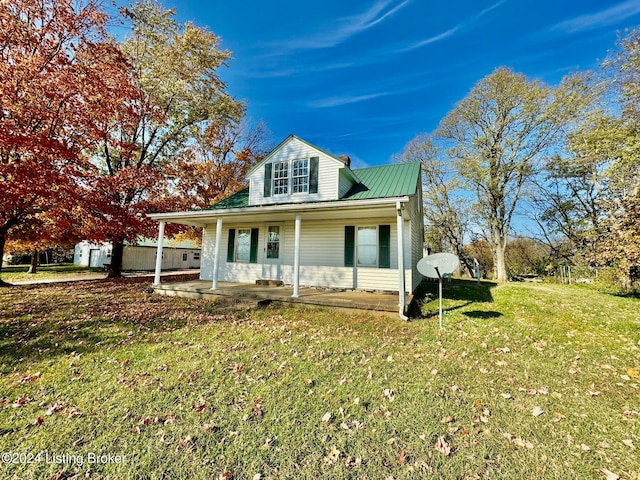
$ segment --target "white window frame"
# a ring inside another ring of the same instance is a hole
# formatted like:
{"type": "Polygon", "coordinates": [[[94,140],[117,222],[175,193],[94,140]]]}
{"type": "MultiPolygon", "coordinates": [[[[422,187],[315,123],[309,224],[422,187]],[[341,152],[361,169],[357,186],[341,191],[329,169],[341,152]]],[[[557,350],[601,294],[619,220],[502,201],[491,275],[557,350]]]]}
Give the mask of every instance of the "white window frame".
{"type": "Polygon", "coordinates": [[[356,226],[355,251],[356,257],[356,263],[355,261],[357,267],[374,268],[378,268],[379,264],[379,240],[378,225],[363,225],[359,226],[356,226]],[[375,264],[365,264],[360,262],[360,250],[361,246],[363,247],[367,246],[368,247],[373,246],[375,250],[375,264]],[[372,229],[375,233],[374,244],[361,244],[359,234],[360,230],[364,230],[365,229],[372,229]]]}
{"type": "Polygon", "coordinates": [[[290,174],[289,176],[290,168],[289,161],[280,161],[272,163],[272,189],[273,195],[287,195],[289,192],[289,182],[290,174]]]}
{"type": "Polygon", "coordinates": [[[251,233],[252,229],[248,228],[236,229],[235,250],[234,254],[235,258],[235,262],[240,263],[250,263],[251,255],[251,233]],[[249,240],[246,260],[239,257],[239,251],[240,253],[239,245],[240,247],[239,239],[240,241],[241,232],[248,232],[248,236],[249,240]]]}
{"type": "Polygon", "coordinates": [[[301,193],[309,193],[309,157],[304,159],[296,159],[292,160],[291,171],[291,190],[292,194],[301,193]],[[305,172],[300,175],[300,171],[305,172]]]}

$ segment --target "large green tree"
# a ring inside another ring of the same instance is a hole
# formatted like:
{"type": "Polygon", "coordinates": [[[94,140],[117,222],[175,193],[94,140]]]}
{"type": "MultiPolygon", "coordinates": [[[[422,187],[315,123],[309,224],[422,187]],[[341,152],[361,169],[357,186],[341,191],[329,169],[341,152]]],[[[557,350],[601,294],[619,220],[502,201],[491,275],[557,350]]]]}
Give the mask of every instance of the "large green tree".
{"type": "Polygon", "coordinates": [[[168,167],[189,144],[196,135],[212,125],[222,126],[239,121],[244,113],[244,105],[230,97],[218,73],[231,58],[230,52],[220,48],[220,39],[213,33],[189,23],[181,24],[176,21],[174,10],[167,10],[155,2],[144,0],[122,11],[130,23],[130,32],[121,45],[122,51],[129,57],[133,67],[132,77],[140,92],[140,97],[128,104],[129,116],[114,122],[108,122],[103,125],[106,141],[98,153],[101,174],[94,185],[96,214],[93,225],[88,225],[89,237],[96,240],[107,240],[114,243],[109,277],[121,276],[123,246],[125,241],[135,241],[139,236],[155,236],[155,223],[147,218],[146,213],[175,208],[179,203],[169,195],[168,167]]]}
{"type": "Polygon", "coordinates": [[[451,164],[447,162],[440,148],[435,145],[438,139],[426,134],[419,134],[406,145],[403,153],[397,159],[402,162],[420,162],[422,167],[423,191],[423,210],[426,224],[425,241],[434,251],[442,251],[446,250],[459,256],[464,267],[470,275],[473,271],[473,266],[464,250],[465,237],[469,234],[469,226],[472,212],[462,190],[461,180],[451,164]]]}
{"type": "Polygon", "coordinates": [[[603,223],[606,231],[595,256],[599,263],[618,267],[622,282],[626,286],[640,279],[640,95],[640,29],[636,29],[619,41],[619,50],[605,65],[605,71],[608,75],[610,89],[609,94],[618,108],[608,115],[603,115],[591,124],[587,124],[579,134],[586,141],[574,143],[572,151],[575,157],[601,166],[603,173],[597,186],[601,195],[599,205],[606,214],[603,223]]]}
{"type": "Polygon", "coordinates": [[[493,252],[496,280],[507,280],[505,256],[512,220],[528,183],[537,172],[543,159],[557,143],[564,127],[571,118],[581,100],[579,82],[569,78],[555,89],[536,80],[529,80],[523,75],[501,67],[477,83],[468,94],[441,122],[435,134],[449,144],[446,153],[457,174],[469,190],[475,192],[477,213],[482,222],[481,226],[493,252]]]}

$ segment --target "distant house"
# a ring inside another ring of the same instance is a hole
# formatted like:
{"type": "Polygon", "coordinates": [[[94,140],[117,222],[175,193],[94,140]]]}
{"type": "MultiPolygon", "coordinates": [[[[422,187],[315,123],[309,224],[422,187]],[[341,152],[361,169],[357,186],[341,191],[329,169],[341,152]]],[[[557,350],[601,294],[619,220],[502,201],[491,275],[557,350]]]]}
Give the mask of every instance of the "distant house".
{"type": "Polygon", "coordinates": [[[192,211],[154,214],[150,217],[159,221],[161,235],[166,222],[204,227],[201,278],[211,280],[215,290],[219,281],[253,283],[259,280],[278,280],[293,286],[293,295],[297,297],[299,286],[322,287],[399,292],[401,312],[405,305],[406,293],[412,291],[422,279],[415,266],[423,254],[423,220],[420,163],[407,163],[351,170],[349,158],[334,156],[291,134],[246,174],[249,187],[207,209],[192,211]]]}
{"type": "MultiPolygon", "coordinates": [[[[200,261],[201,249],[192,242],[177,242],[164,240],[162,252],[162,270],[191,269],[200,268],[200,261]]],[[[156,265],[157,241],[148,239],[142,239],[134,244],[124,243],[122,270],[154,270],[156,265]]],[[[111,263],[112,243],[91,243],[84,241],[75,245],[74,252],[74,264],[100,268],[111,263]]]]}

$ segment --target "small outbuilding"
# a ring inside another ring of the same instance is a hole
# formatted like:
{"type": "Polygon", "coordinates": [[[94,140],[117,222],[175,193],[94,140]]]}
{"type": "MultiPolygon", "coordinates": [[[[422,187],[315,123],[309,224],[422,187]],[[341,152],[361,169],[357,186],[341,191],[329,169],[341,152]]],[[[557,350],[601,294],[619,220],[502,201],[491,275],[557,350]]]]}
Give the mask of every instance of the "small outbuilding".
{"type": "MultiPolygon", "coordinates": [[[[162,253],[162,270],[195,269],[200,268],[200,261],[201,249],[190,241],[183,241],[177,242],[164,239],[162,253]]],[[[142,239],[135,243],[124,243],[122,270],[154,271],[156,265],[157,241],[148,239],[142,239]]],[[[102,268],[109,265],[111,261],[112,244],[107,242],[101,243],[92,243],[84,241],[75,245],[74,252],[74,264],[92,267],[102,268]]]]}

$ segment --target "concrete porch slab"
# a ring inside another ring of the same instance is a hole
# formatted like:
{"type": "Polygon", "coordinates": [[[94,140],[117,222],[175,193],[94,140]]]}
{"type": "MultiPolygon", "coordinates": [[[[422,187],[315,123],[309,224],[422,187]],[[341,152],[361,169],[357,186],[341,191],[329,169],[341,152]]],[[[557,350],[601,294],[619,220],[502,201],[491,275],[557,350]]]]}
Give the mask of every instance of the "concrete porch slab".
{"type": "Polygon", "coordinates": [[[311,288],[300,288],[299,297],[292,298],[293,288],[289,286],[267,286],[241,283],[219,282],[217,291],[211,290],[212,282],[208,280],[191,280],[193,281],[174,282],[153,286],[154,292],[163,295],[197,298],[213,299],[219,296],[239,297],[301,304],[389,312],[398,312],[398,293],[373,293],[358,291],[345,291],[311,288]]]}

